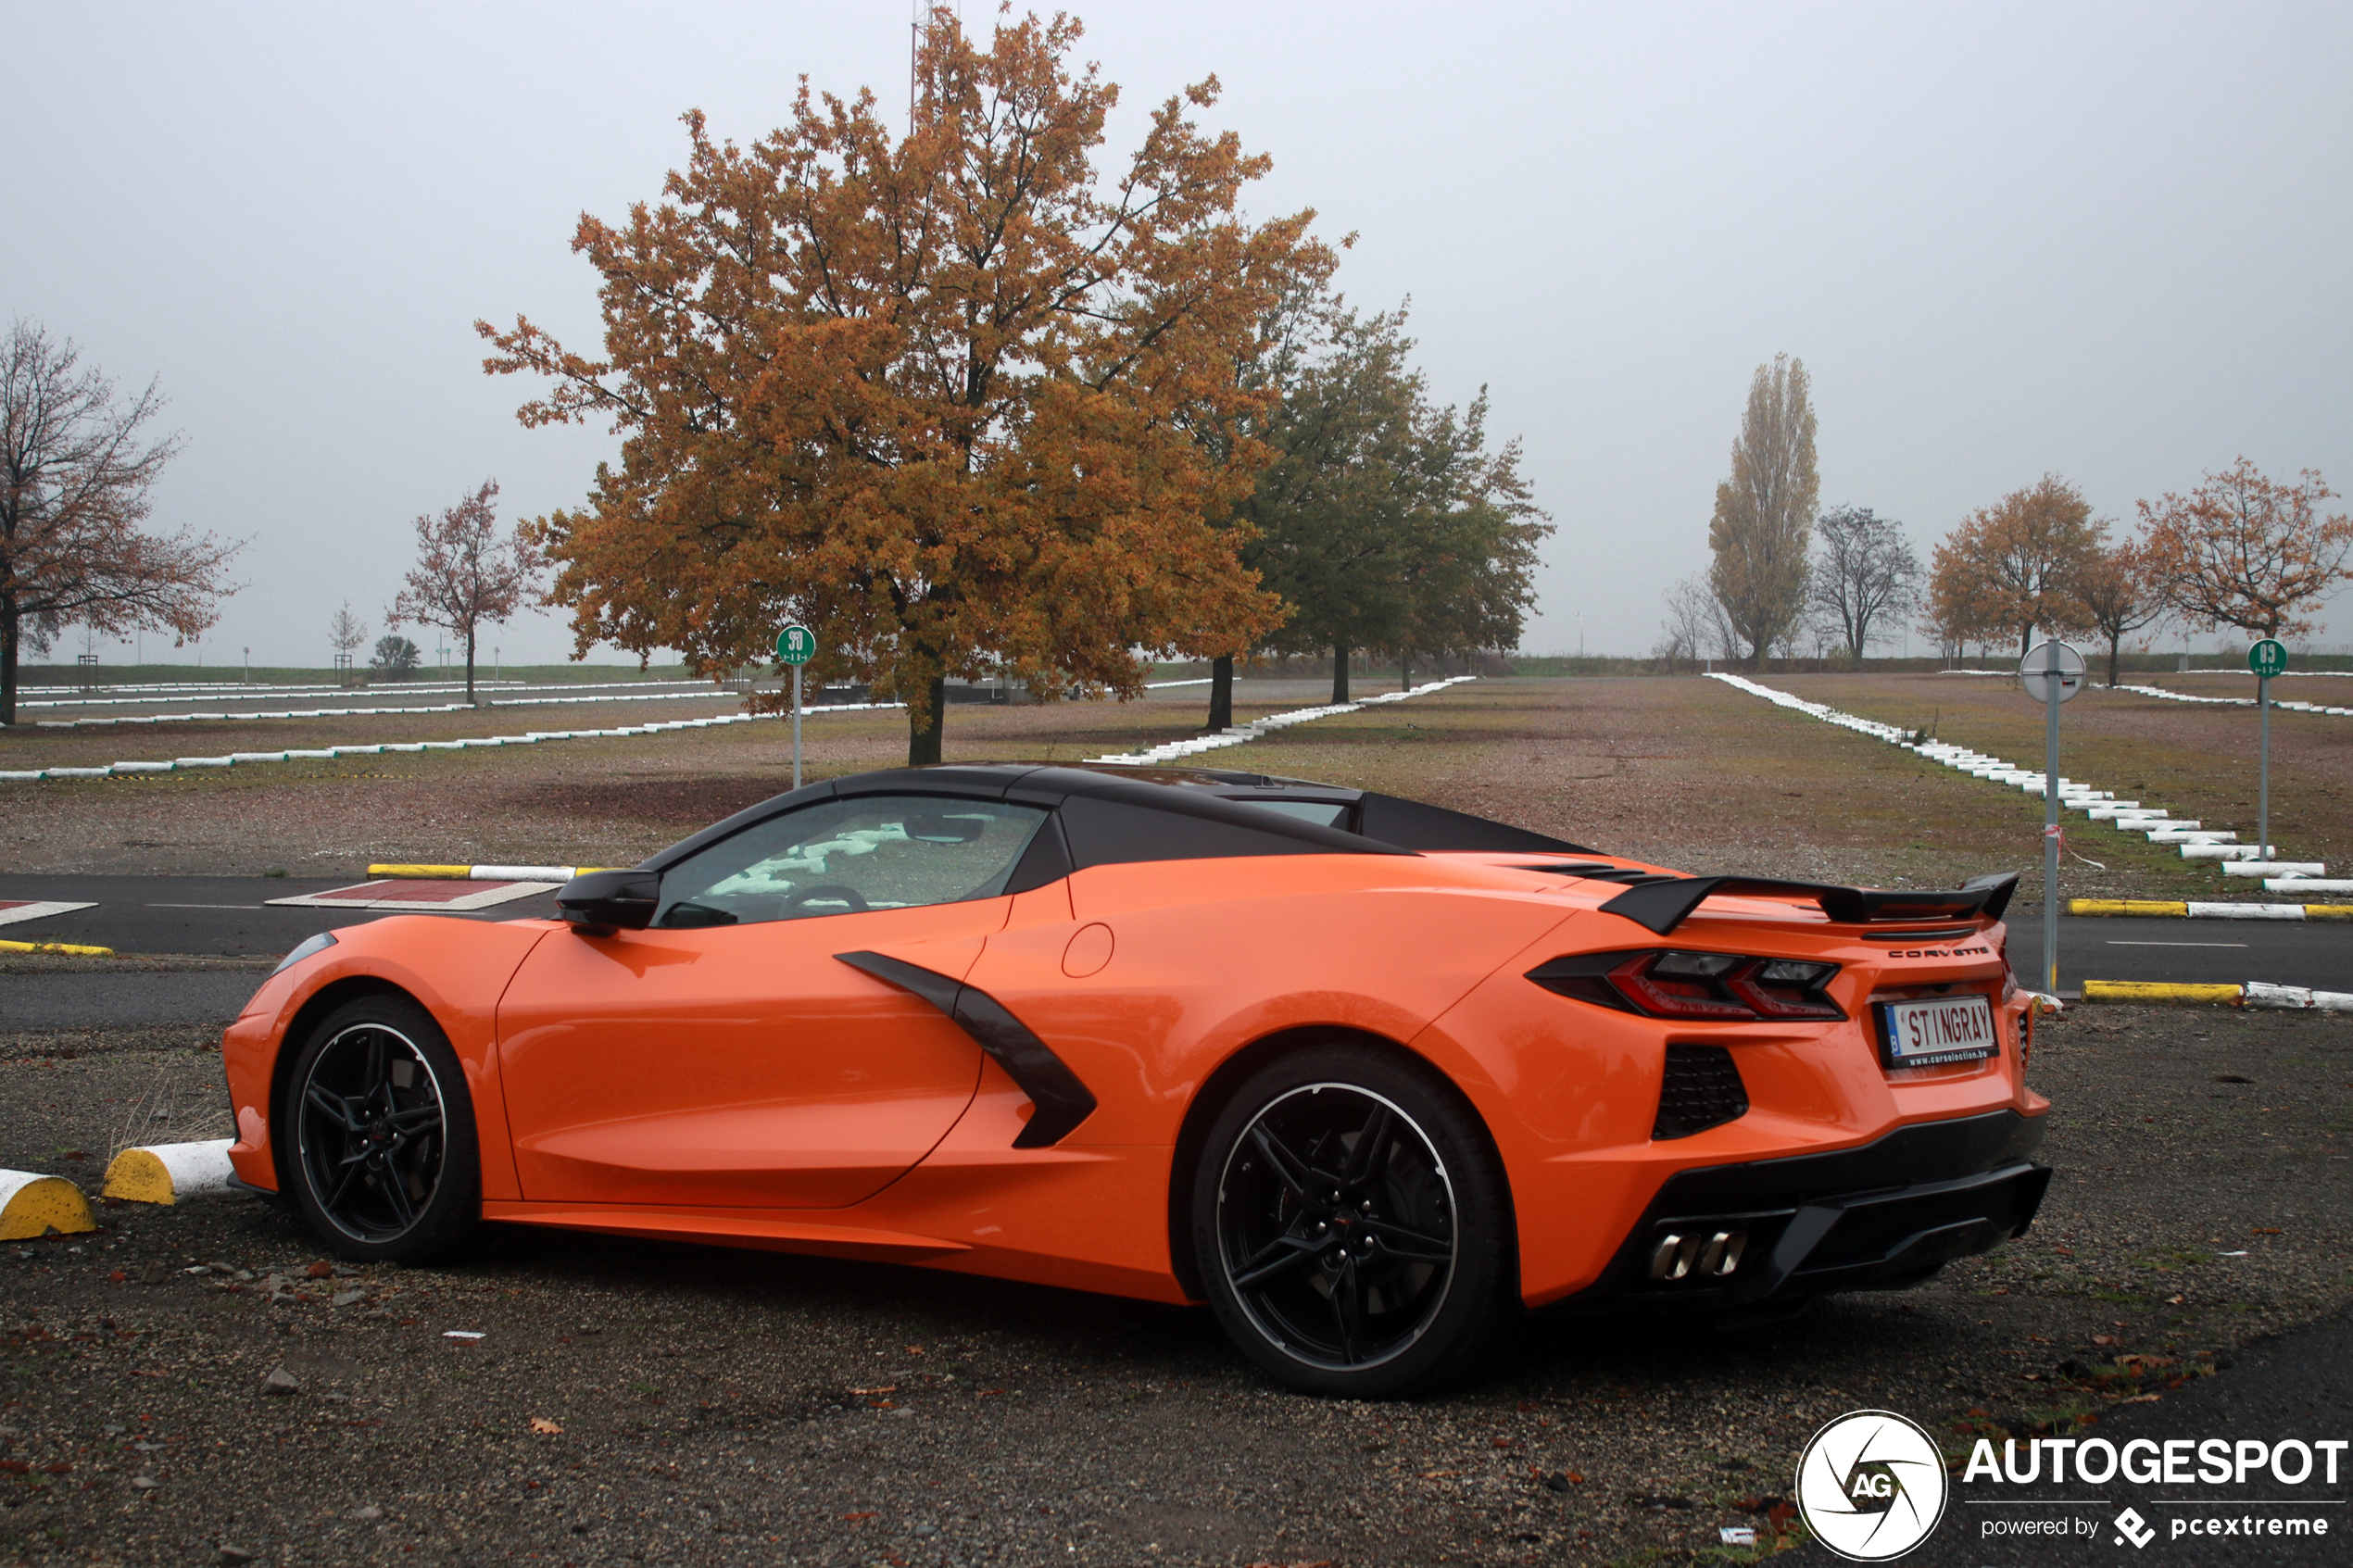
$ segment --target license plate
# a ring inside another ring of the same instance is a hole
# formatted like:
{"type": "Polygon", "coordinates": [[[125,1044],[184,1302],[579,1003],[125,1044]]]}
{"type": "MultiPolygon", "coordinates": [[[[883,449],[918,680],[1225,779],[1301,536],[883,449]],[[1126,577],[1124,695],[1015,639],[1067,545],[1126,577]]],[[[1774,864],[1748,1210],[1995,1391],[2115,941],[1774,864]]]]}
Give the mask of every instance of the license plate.
{"type": "Polygon", "coordinates": [[[1999,1047],[1991,1005],[1983,995],[1968,995],[1881,1004],[1885,1062],[1890,1067],[1931,1066],[1979,1060],[1994,1055],[1999,1047]]]}

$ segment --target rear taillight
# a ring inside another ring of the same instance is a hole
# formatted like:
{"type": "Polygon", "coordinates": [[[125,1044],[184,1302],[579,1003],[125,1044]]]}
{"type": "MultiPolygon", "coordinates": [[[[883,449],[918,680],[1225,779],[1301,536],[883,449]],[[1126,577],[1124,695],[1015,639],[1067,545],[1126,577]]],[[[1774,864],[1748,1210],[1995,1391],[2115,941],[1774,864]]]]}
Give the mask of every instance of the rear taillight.
{"type": "Polygon", "coordinates": [[[1530,971],[1528,978],[1557,994],[1648,1016],[1690,1021],[1729,1022],[1842,1020],[1845,1015],[1822,989],[1838,972],[1837,964],[1681,950],[1569,955],[1530,971]]]}

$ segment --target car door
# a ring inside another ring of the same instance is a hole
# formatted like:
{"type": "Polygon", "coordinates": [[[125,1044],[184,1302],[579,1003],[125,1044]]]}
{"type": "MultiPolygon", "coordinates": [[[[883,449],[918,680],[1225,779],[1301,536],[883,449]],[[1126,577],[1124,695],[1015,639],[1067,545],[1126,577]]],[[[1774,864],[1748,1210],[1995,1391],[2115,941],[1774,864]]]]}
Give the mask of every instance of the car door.
{"type": "Polygon", "coordinates": [[[830,1208],[858,1203],[922,1160],[969,1105],[980,1076],[980,1047],[934,1007],[837,960],[838,952],[883,950],[961,978],[1011,906],[1000,891],[1045,811],[1034,807],[911,795],[823,801],[756,823],[666,870],[652,925],[602,935],[562,933],[538,945],[509,986],[498,1009],[501,1063],[520,1183],[526,1201],[708,1207],[830,1208]]]}

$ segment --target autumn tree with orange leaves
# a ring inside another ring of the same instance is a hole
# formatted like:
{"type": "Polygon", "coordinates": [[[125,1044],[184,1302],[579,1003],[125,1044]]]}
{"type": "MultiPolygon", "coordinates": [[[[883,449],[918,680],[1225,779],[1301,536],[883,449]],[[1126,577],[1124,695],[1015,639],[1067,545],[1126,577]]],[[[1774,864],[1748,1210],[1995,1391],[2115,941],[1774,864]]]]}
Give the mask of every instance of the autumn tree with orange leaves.
{"type": "Polygon", "coordinates": [[[2186,497],[2168,493],[2158,502],[2138,502],[2145,532],[2146,571],[2157,591],[2182,619],[2207,629],[2227,624],[2260,637],[2309,636],[2314,625],[2309,611],[2353,577],[2353,521],[2343,512],[2324,516],[2324,503],[2336,497],[2317,470],[2304,470],[2293,484],[2269,479],[2242,456],[2230,469],[2212,474],[2186,497]]]}
{"type": "Polygon", "coordinates": [[[2093,521],[2089,505],[2077,487],[2052,474],[1966,518],[1933,552],[1929,595],[1929,624],[1946,643],[2017,639],[2022,655],[2033,628],[2052,634],[2091,629],[2095,621],[2077,594],[2077,585],[2096,561],[2106,542],[2106,524],[2093,521]]]}
{"type": "Polygon", "coordinates": [[[576,355],[524,319],[506,332],[477,324],[497,349],[486,369],[551,377],[553,392],[520,410],[527,426],[606,417],[623,437],[619,463],[601,468],[586,506],[537,520],[532,533],[559,566],[550,598],[571,608],[578,647],[675,648],[707,673],[762,658],[784,621],[812,625],[824,648],[817,672],[858,675],[910,703],[910,762],[939,759],[945,678],[1002,672],[1050,693],[1076,684],[1138,695],[1154,652],[1201,658],[1252,646],[1281,619],[1279,604],[1238,560],[1248,531],[1224,526],[1267,454],[1247,438],[1221,454],[1194,434],[1272,395],[1239,384],[1260,324],[1287,288],[1331,265],[1304,212],[1252,225],[1237,210],[1241,191],[1269,165],[1189,118],[1217,100],[1214,77],[1157,107],[1137,149],[1106,179],[1095,164],[1117,88],[1067,60],[1082,28],[1067,17],[998,25],[985,49],[966,38],[951,11],[934,9],[920,43],[912,133],[897,136],[870,91],[848,102],[801,86],[789,123],[746,147],[711,141],[700,114],[686,115],[690,155],[655,207],[640,204],[618,226],[584,216],[573,242],[602,277],[603,358],[576,355]]]}

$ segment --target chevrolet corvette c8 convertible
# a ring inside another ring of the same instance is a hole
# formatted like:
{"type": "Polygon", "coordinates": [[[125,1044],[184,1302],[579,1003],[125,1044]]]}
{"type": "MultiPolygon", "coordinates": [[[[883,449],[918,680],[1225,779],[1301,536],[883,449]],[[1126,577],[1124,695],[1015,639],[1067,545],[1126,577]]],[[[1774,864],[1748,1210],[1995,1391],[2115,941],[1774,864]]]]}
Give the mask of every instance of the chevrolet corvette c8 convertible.
{"type": "Polygon", "coordinates": [[[277,1195],[345,1257],[423,1261],[483,1220],[879,1260],[1210,1307],[1247,1356],[1295,1387],[1355,1397],[1394,1395],[1462,1370],[1508,1312],[1554,1303],[1763,1314],[1830,1291],[1904,1286],[2026,1228],[2050,1175],[2032,1160],[2048,1104],[2025,1086],[2032,1013],[2009,976],[2001,920],[2015,877],[1921,893],[1674,873],[1484,820],[1375,793],[1230,771],[1009,764],[893,770],[809,785],[734,816],[626,871],[585,874],[558,893],[559,920],[396,917],[312,938],[287,959],[223,1035],[241,1182],[277,1195]]]}

